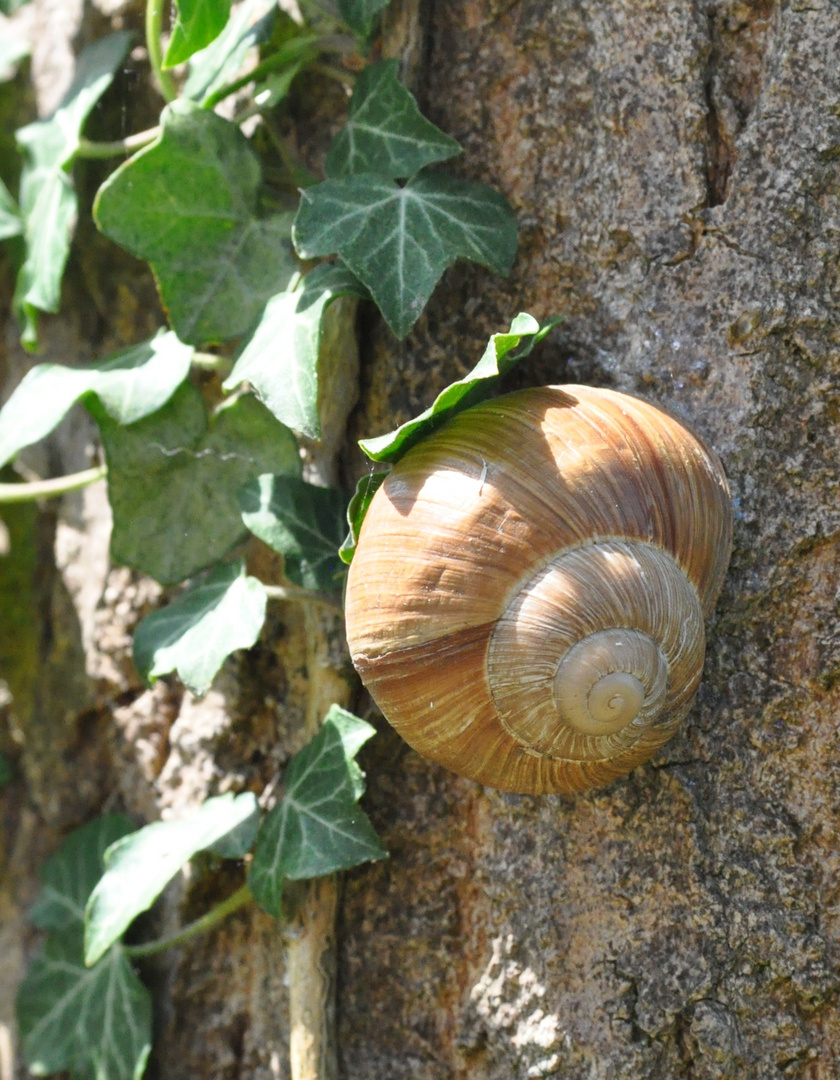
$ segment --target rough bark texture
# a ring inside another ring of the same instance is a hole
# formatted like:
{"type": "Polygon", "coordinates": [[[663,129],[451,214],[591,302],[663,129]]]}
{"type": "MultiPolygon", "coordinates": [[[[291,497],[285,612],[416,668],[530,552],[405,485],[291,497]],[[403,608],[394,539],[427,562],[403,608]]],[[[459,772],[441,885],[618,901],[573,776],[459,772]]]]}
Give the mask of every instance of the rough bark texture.
{"type": "MultiPolygon", "coordinates": [[[[643,394],[687,416],[712,440],[727,467],[736,505],[736,552],[710,636],[704,683],[685,728],[652,763],[604,790],[572,798],[506,796],[457,779],[417,758],[385,726],[363,759],[370,778],[366,806],[392,854],[389,861],[346,876],[339,916],[338,1015],[341,1075],[348,1080],[486,1080],[550,1076],[581,1080],[723,1080],[731,1077],[833,1080],[840,1060],[840,858],[835,838],[840,800],[838,562],[838,229],[840,225],[840,8],[829,0],[635,0],[449,0],[420,7],[408,1],[389,14],[386,47],[400,57],[428,116],[465,145],[460,173],[499,186],[514,204],[521,227],[520,255],[509,282],[465,266],[450,271],[413,335],[398,346],[370,312],[363,319],[362,399],[350,433],[378,434],[427,405],[441,387],[473,366],[487,338],[520,309],[567,316],[564,324],[509,385],[580,380],[643,394]]],[[[0,1022],[8,1024],[14,988],[36,939],[22,918],[37,889],[37,867],[70,828],[107,805],[150,819],[227,788],[260,790],[291,755],[305,712],[305,627],[294,609],[273,610],[260,647],[229,662],[203,703],[167,683],[144,692],[130,666],[127,633],[158,590],[106,561],[107,515],[103,492],[92,489],[47,510],[4,512],[11,552],[0,560],[4,613],[0,662],[10,692],[1,749],[15,757],[19,780],[0,792],[3,831],[0,852],[0,1022]]],[[[246,909],[211,935],[146,968],[159,1003],[152,1079],[287,1077],[287,1012],[281,941],[272,921],[246,909]]],[[[62,316],[44,322],[45,358],[80,361],[147,334],[158,316],[143,268],[102,244],[107,273],[89,257],[72,265],[62,316]]],[[[213,865],[168,897],[161,923],[196,914],[237,884],[213,865]]],[[[84,467],[89,429],[75,419],[52,442],[40,465],[56,474],[84,467]]],[[[67,47],[47,42],[73,5],[34,1],[44,34],[32,69],[67,47]]],[[[9,320],[0,358],[8,391],[25,367],[9,320]]],[[[134,80],[114,89],[141,117],[155,105],[134,80]]],[[[0,1028],[0,1075],[24,1077],[0,1028]]],[[[348,442],[343,467],[349,481],[365,467],[348,442]]],[[[103,21],[92,8],[78,24],[94,35],[103,21]]]]}

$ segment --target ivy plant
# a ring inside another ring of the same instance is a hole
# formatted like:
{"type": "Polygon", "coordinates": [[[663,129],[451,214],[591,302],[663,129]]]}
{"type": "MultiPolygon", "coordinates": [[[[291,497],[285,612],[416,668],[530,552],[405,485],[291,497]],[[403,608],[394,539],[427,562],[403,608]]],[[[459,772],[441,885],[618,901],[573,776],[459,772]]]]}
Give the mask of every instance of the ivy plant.
{"type": "MultiPolygon", "coordinates": [[[[443,272],[460,258],[509,273],[517,246],[516,220],[506,198],[486,185],[446,169],[462,147],[423,116],[392,60],[367,61],[385,0],[302,2],[300,16],[280,12],[274,0],[146,0],[146,45],[153,79],[163,98],[159,122],[151,129],[96,143],[85,137],[85,122],[118,73],[134,41],[127,31],[101,38],[80,52],[73,81],[54,115],[21,127],[17,187],[0,180],[0,238],[17,268],[14,303],[25,348],[38,351],[38,316],[60,310],[62,282],[80,208],[73,172],[81,158],[122,161],[106,176],[92,204],[95,227],[110,241],[149,263],[167,319],[151,339],[77,366],[35,364],[0,411],[0,467],[52,432],[74,405],[87,411],[98,427],[103,461],[76,476],[0,485],[0,503],[55,496],[106,475],[113,518],[111,560],[144,572],[171,589],[167,603],[141,620],[133,638],[138,675],[148,684],[174,673],[196,695],[204,695],[227,657],[260,636],[268,602],[276,597],[338,609],[345,566],[337,554],[349,519],[352,535],[341,549],[348,562],[378,475],[364,479],[345,516],[346,496],[305,482],[301,476],[300,441],[320,438],[319,361],[329,307],[342,296],[375,305],[397,339],[408,334],[420,317],[443,272]],[[305,111],[304,74],[316,72],[348,89],[347,122],[336,132],[321,176],[284,138],[284,112],[292,95],[305,111]],[[251,534],[281,554],[285,573],[279,584],[249,575],[236,545],[251,534]]],[[[284,919],[286,883],[333,873],[386,855],[359,802],[364,786],[356,755],[374,729],[336,705],[285,772],[283,794],[264,816],[252,792],[211,798],[185,819],[138,828],[120,815],[97,818],[67,839],[43,868],[43,891],[31,915],[47,935],[17,997],[23,1052],[33,1073],[68,1071],[76,1080],[137,1080],[144,1071],[151,1040],[150,999],[132,964],[139,957],[188,939],[254,899],[269,914],[284,919]],[[134,942],[134,920],[153,904],[179,870],[200,851],[243,861],[247,876],[241,887],[209,913],[164,941],[134,942]]],[[[494,388],[499,376],[551,328],[520,315],[466,378],[450,388],[418,420],[363,446],[373,460],[389,463],[457,410],[494,388]]],[[[0,79],[27,55],[25,45],[0,45],[0,79]]],[[[10,15],[25,0],[0,0],[0,11],[10,15]]]]}

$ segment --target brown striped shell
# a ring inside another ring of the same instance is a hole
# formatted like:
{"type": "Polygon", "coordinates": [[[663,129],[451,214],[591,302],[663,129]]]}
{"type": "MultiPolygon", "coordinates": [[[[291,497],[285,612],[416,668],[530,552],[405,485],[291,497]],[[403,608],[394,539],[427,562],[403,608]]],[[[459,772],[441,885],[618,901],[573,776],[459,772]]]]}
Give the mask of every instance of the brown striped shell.
{"type": "Polygon", "coordinates": [[[346,614],[350,652],[363,681],[392,725],[416,750],[459,774],[505,790],[532,793],[567,792],[607,783],[650,757],[672,734],[691,706],[701,676],[704,654],[704,620],[714,608],[729,560],[732,524],[728,486],[721,464],[706,442],[662,410],[634,397],[580,385],[524,390],[474,407],[407,453],[374,496],[347,579],[346,614]]]}

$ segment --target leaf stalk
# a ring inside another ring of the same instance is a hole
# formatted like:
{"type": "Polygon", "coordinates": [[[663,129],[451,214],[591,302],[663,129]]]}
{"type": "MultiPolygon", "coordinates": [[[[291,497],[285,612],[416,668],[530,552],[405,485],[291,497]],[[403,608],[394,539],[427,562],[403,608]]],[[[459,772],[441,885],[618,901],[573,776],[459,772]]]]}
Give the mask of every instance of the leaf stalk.
{"type": "Polygon", "coordinates": [[[24,483],[0,483],[0,504],[6,504],[36,501],[60,496],[85,487],[107,476],[107,465],[99,466],[73,474],[47,480],[40,480],[24,483]]]}
{"type": "Polygon", "coordinates": [[[281,586],[263,585],[265,592],[269,599],[298,602],[324,607],[343,615],[343,608],[340,602],[327,594],[314,590],[290,584],[281,586]]]}
{"type": "Polygon", "coordinates": [[[123,951],[130,957],[134,958],[152,955],[180,945],[210,929],[231,914],[251,902],[253,898],[247,883],[225,900],[219,903],[198,919],[186,925],[176,932],[148,942],[135,945],[122,945],[123,951]]]}
{"type": "Polygon", "coordinates": [[[163,57],[161,45],[161,38],[164,0],[147,0],[145,23],[146,42],[150,65],[157,79],[162,95],[168,103],[172,101],[178,96],[172,76],[163,67],[163,57]]]}
{"type": "Polygon", "coordinates": [[[154,127],[127,137],[121,140],[98,142],[80,138],[76,152],[76,157],[92,159],[104,159],[132,153],[151,143],[160,135],[161,126],[154,127]]]}

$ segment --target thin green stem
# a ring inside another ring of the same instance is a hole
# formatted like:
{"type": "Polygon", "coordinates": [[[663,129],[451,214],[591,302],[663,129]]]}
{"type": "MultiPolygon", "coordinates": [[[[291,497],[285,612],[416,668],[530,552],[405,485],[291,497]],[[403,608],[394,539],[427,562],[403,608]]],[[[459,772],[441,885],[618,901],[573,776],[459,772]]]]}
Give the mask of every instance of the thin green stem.
{"type": "Polygon", "coordinates": [[[43,499],[55,497],[83,488],[106,476],[107,468],[104,464],[81,472],[48,480],[41,480],[24,483],[0,483],[0,504],[37,501],[43,499]]]}
{"type": "Polygon", "coordinates": [[[167,102],[173,101],[177,95],[175,85],[170,74],[163,69],[163,58],[161,46],[161,35],[164,4],[164,0],[146,0],[146,11],[145,26],[147,50],[151,67],[157,78],[161,92],[167,102]]]}
{"type": "Polygon", "coordinates": [[[346,69],[320,63],[315,63],[311,65],[311,70],[324,76],[339,82],[343,85],[351,88],[355,85],[356,79],[356,75],[346,69]]]}
{"type": "Polygon", "coordinates": [[[293,585],[276,586],[264,585],[265,592],[269,599],[305,603],[323,607],[343,614],[343,608],[339,601],[325,593],[293,585]]]}
{"type": "Polygon", "coordinates": [[[210,929],[229,915],[252,901],[253,897],[250,888],[244,885],[228,898],[217,905],[200,918],[171,934],[152,941],[136,945],[124,945],[123,950],[129,957],[142,957],[156,954],[169,948],[179,946],[194,937],[210,929]]]}
{"type": "Polygon", "coordinates": [[[293,39],[275,53],[268,57],[236,80],[222,86],[208,97],[203,104],[204,108],[210,110],[227,97],[251,83],[259,80],[268,74],[301,61],[305,63],[312,60],[320,53],[319,40],[317,36],[311,35],[293,39]]]}
{"type": "Polygon", "coordinates": [[[161,131],[160,125],[155,127],[132,135],[124,139],[108,142],[97,142],[81,138],[76,151],[76,156],[82,158],[103,159],[131,153],[149,144],[157,138],[161,131]]]}

